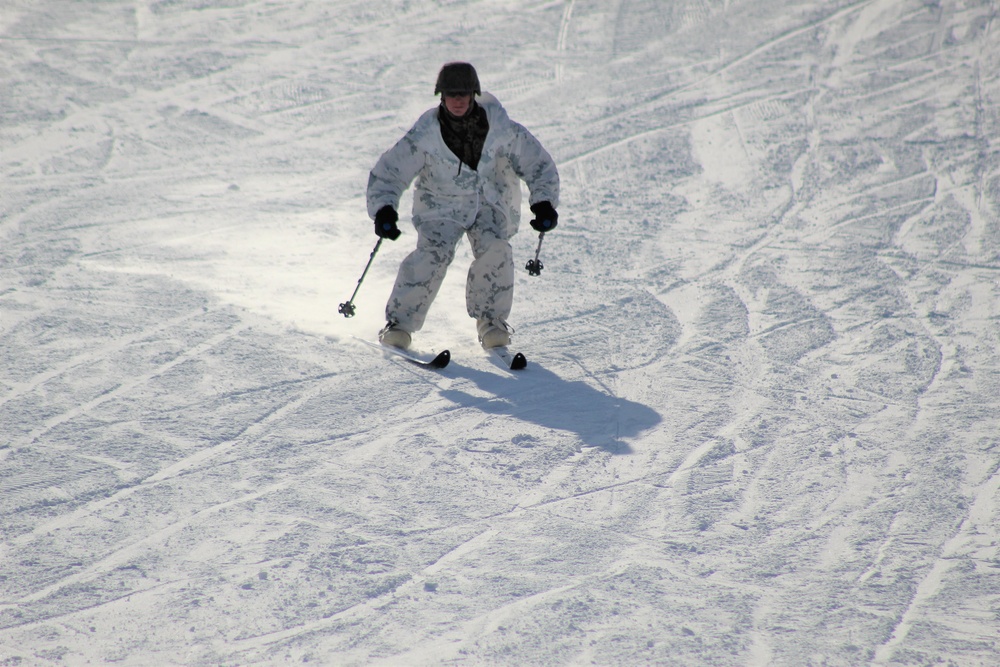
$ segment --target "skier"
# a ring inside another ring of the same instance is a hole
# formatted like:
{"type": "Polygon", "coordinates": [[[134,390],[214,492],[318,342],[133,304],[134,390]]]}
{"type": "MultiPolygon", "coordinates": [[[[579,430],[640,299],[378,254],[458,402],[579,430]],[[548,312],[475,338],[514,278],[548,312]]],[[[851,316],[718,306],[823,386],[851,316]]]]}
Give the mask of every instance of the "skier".
{"type": "Polygon", "coordinates": [[[466,302],[468,315],[476,320],[479,341],[485,349],[508,345],[513,331],[507,321],[513,302],[514,264],[509,239],[517,230],[520,218],[520,178],[526,182],[530,193],[531,227],[542,233],[556,228],[559,182],[558,171],[551,157],[531,133],[510,118],[495,96],[482,92],[476,68],[465,62],[450,62],[439,70],[434,93],[442,95],[440,105],[425,112],[395,146],[382,155],[370,174],[367,189],[367,207],[379,237],[394,240],[400,236],[397,208],[402,194],[416,178],[411,219],[417,233],[416,247],[402,262],[386,308],[387,325],[378,333],[382,344],[407,349],[413,333],[421,329],[463,233],[469,238],[474,258],[467,275],[466,302]]]}

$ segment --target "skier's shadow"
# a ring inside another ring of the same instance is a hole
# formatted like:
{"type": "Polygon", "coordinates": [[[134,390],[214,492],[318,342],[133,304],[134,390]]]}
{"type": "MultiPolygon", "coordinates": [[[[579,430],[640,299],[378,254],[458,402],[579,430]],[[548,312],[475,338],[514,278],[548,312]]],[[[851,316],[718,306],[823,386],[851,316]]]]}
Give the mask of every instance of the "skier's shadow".
{"type": "Polygon", "coordinates": [[[488,413],[509,416],[547,428],[576,434],[584,445],[598,447],[614,454],[628,454],[633,451],[627,441],[661,422],[661,416],[648,406],[612,395],[583,381],[567,381],[540,365],[530,362],[527,370],[512,372],[500,369],[494,372],[485,372],[454,363],[446,373],[473,382],[487,397],[473,395],[459,389],[441,390],[442,396],[461,406],[474,407],[488,413]]]}

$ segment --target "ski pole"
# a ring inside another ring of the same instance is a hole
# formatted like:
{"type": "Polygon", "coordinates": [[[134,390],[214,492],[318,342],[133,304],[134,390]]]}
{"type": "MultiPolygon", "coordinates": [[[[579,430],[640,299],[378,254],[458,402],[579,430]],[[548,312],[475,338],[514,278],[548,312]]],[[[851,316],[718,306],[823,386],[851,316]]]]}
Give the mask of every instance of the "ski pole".
{"type": "Polygon", "coordinates": [[[540,250],[545,233],[540,231],[538,242],[534,259],[528,261],[525,268],[526,268],[530,276],[539,276],[543,268],[543,265],[539,258],[540,250]]]}
{"type": "Polygon", "coordinates": [[[380,237],[373,249],[367,264],[350,299],[346,302],[339,304],[338,312],[348,318],[355,315],[355,308],[353,301],[356,296],[367,273],[384,239],[380,237]]]}

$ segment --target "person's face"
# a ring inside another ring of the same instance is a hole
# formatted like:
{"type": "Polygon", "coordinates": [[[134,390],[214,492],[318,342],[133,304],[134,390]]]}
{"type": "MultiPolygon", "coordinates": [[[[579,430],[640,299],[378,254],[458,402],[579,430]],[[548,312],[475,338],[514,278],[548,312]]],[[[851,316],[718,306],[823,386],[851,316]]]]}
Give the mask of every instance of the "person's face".
{"type": "Polygon", "coordinates": [[[453,93],[444,93],[444,103],[448,111],[454,116],[459,117],[464,116],[469,110],[471,106],[473,96],[471,94],[453,93]]]}

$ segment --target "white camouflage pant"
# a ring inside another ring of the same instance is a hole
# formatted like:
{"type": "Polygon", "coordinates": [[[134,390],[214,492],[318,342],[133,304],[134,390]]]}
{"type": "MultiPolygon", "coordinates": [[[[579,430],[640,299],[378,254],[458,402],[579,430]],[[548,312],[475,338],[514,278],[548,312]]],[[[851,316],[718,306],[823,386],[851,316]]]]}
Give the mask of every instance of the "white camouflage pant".
{"type": "Polygon", "coordinates": [[[386,306],[386,317],[411,333],[421,329],[429,309],[439,290],[448,268],[454,258],[457,245],[463,234],[469,238],[474,258],[468,272],[466,290],[467,313],[474,319],[508,319],[513,302],[514,267],[506,218],[491,207],[483,205],[469,230],[453,222],[437,220],[416,223],[417,247],[401,263],[393,290],[386,306]]]}

